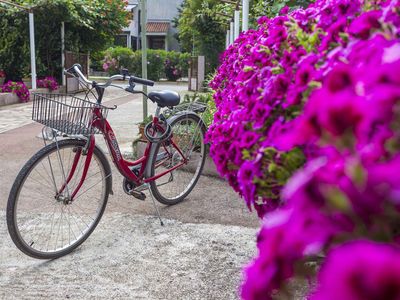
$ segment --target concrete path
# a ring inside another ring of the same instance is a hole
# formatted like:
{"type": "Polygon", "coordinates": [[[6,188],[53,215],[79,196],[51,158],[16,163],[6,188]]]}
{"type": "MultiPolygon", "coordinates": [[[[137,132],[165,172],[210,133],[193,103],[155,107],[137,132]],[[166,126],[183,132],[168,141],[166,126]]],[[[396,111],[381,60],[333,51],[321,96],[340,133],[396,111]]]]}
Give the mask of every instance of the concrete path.
{"type": "MultiPolygon", "coordinates": [[[[159,205],[167,226],[161,227],[154,215],[154,209],[150,200],[140,201],[125,194],[121,188],[122,178],[113,167],[113,185],[114,195],[110,197],[108,206],[100,224],[86,242],[69,256],[53,261],[45,262],[32,259],[21,253],[10,240],[5,223],[5,211],[9,190],[22,165],[41,147],[43,142],[36,138],[42,127],[30,121],[30,104],[0,108],[0,241],[0,299],[52,299],[56,298],[91,299],[238,299],[237,291],[241,278],[241,268],[256,254],[255,237],[259,222],[254,214],[249,213],[243,202],[223,180],[202,176],[197,186],[182,204],[170,207],[159,205]]],[[[136,133],[136,122],[141,121],[142,111],[141,97],[134,97],[118,90],[109,90],[107,105],[118,105],[118,109],[110,113],[110,121],[116,129],[117,137],[122,144],[129,144],[131,135],[136,133]]],[[[185,86],[158,86],[162,89],[184,90],[185,86]]]]}
{"type": "MultiPolygon", "coordinates": [[[[32,123],[31,117],[32,111],[32,102],[16,104],[11,105],[0,106],[0,133],[23,126],[24,125],[32,123]]],[[[105,103],[111,100],[121,99],[125,96],[129,99],[138,99],[134,102],[136,110],[131,113],[136,117],[135,120],[140,121],[142,117],[142,97],[140,96],[130,94],[120,89],[111,87],[106,90],[104,98],[105,103]]],[[[169,84],[157,84],[153,87],[149,87],[149,91],[158,90],[171,89],[177,91],[183,91],[187,88],[185,84],[179,84],[175,85],[169,84]]],[[[149,108],[149,113],[152,113],[152,102],[148,100],[149,108]]],[[[141,90],[143,86],[138,85],[136,89],[141,90]]],[[[117,84],[122,87],[127,84],[117,84]]]]}

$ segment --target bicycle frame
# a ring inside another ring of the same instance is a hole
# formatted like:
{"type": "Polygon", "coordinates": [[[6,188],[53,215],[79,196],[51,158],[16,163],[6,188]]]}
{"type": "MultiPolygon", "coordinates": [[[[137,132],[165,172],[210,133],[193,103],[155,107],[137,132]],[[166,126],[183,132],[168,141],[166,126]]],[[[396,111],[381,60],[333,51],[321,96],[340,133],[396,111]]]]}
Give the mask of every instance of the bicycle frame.
{"type": "MultiPolygon", "coordinates": [[[[115,136],[114,132],[107,119],[104,119],[99,108],[94,108],[93,111],[92,126],[100,130],[106,142],[114,164],[123,177],[139,186],[145,183],[153,181],[171,172],[187,163],[188,160],[173,140],[171,137],[170,143],[178,152],[182,159],[182,162],[162,172],[151,177],[146,178],[145,173],[150,157],[152,154],[151,149],[158,144],[148,141],[143,156],[135,161],[129,161],[124,159],[121,153],[118,142],[115,136]],[[137,166],[141,164],[139,171],[137,176],[130,168],[137,166]]],[[[70,201],[72,202],[85,180],[92,157],[95,146],[95,136],[91,135],[88,140],[88,144],[86,148],[86,153],[82,153],[81,149],[78,149],[73,160],[73,164],[64,184],[58,193],[60,195],[73,177],[82,154],[86,155],[86,160],[80,181],[70,197],[70,201]]],[[[159,123],[159,107],[152,122],[154,126],[163,132],[164,130],[159,123]]],[[[164,147],[168,155],[166,159],[160,160],[156,165],[161,165],[172,156],[170,154],[164,145],[164,147]]]]}

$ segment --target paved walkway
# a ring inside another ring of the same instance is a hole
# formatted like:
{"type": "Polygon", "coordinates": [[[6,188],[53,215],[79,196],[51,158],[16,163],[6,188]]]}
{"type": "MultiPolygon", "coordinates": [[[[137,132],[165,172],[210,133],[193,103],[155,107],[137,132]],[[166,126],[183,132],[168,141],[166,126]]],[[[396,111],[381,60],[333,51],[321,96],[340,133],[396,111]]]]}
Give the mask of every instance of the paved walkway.
{"type": "MultiPolygon", "coordinates": [[[[42,146],[42,141],[35,137],[40,133],[41,125],[30,121],[30,104],[0,108],[0,227],[0,284],[0,299],[33,299],[64,298],[81,299],[85,298],[104,299],[237,299],[237,290],[241,277],[241,268],[255,253],[255,236],[259,223],[255,215],[249,213],[243,202],[224,181],[215,178],[202,176],[196,187],[183,203],[171,207],[159,206],[167,226],[161,228],[155,216],[151,200],[139,201],[125,194],[121,189],[122,177],[113,167],[113,185],[114,195],[110,196],[108,205],[102,221],[86,242],[70,255],[54,261],[44,262],[29,258],[17,250],[9,238],[5,224],[5,211],[9,190],[22,165],[42,146]]],[[[142,119],[142,97],[135,97],[111,88],[108,93],[106,105],[118,105],[118,109],[110,113],[110,121],[116,129],[117,137],[122,144],[129,145],[137,127],[135,123],[142,119]]],[[[185,86],[157,86],[161,89],[183,90],[185,86]]],[[[149,104],[149,113],[153,112],[149,104]]]]}
{"type": "MultiPolygon", "coordinates": [[[[0,106],[0,133],[1,133],[32,123],[31,116],[32,118],[32,102],[2,106],[0,106]]],[[[125,113],[132,113],[134,122],[138,122],[142,120],[142,97],[137,95],[133,95],[117,88],[111,87],[106,90],[104,98],[104,103],[114,100],[125,98],[125,103],[127,99],[137,99],[133,102],[133,109],[131,110],[125,111],[125,113]]],[[[184,91],[187,87],[183,84],[176,85],[168,84],[157,84],[153,87],[149,87],[149,91],[156,90],[171,89],[177,91],[184,91]]],[[[152,108],[155,108],[151,101],[148,101],[149,109],[149,113],[152,113],[152,108]]],[[[142,89],[141,85],[137,85],[137,91],[142,89]]],[[[115,111],[121,114],[121,109],[115,111]]],[[[125,86],[125,84],[119,84],[119,86],[125,86]]],[[[115,117],[117,113],[112,113],[115,117]]]]}

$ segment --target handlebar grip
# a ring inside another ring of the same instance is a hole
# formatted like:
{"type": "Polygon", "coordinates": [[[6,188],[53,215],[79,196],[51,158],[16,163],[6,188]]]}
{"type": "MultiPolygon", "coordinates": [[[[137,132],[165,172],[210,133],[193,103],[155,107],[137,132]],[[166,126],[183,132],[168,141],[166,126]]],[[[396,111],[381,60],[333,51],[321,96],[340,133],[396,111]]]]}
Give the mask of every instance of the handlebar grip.
{"type": "Polygon", "coordinates": [[[82,67],[81,65],[76,63],[76,64],[73,65],[72,68],[74,71],[74,73],[78,75],[81,79],[81,80],[87,84],[91,84],[94,82],[89,81],[84,75],[82,72],[82,67]]]}
{"type": "Polygon", "coordinates": [[[76,66],[79,70],[83,70],[82,69],[81,65],[76,63],[77,64],[75,64],[71,67],[67,69],[66,68],[66,72],[68,72],[74,74],[76,73],[75,68],[76,66]]]}
{"type": "Polygon", "coordinates": [[[148,80],[145,79],[132,76],[131,77],[132,81],[133,81],[137,83],[149,86],[154,86],[154,81],[148,80]]]}
{"type": "Polygon", "coordinates": [[[72,67],[74,70],[76,66],[82,73],[82,66],[80,64],[76,63],[72,66],[72,67]]]}

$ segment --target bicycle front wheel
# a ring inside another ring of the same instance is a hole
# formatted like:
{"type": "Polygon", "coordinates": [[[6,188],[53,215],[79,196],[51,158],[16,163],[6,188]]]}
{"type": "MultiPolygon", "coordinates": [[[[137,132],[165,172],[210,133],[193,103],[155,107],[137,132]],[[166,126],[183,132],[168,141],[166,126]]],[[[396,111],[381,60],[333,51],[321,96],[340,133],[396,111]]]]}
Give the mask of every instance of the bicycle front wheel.
{"type": "MultiPolygon", "coordinates": [[[[202,121],[197,115],[191,114],[183,114],[175,119],[171,124],[172,132],[172,139],[189,162],[170,172],[154,181],[150,182],[150,188],[155,198],[161,203],[167,205],[174,205],[184,200],[186,196],[190,193],[196,184],[201,174],[205,160],[205,146],[204,141],[205,129],[202,121]]],[[[151,169],[151,177],[163,173],[177,165],[182,163],[182,157],[178,151],[169,140],[158,144],[155,152],[150,161],[151,169]]]]}
{"type": "Polygon", "coordinates": [[[111,188],[111,170],[106,158],[99,148],[95,147],[91,162],[84,182],[71,203],[68,199],[79,183],[84,169],[86,158],[83,151],[87,141],[75,139],[67,139],[58,142],[58,148],[56,143],[49,144],[34,155],[21,170],[14,183],[9,196],[7,207],[7,223],[10,236],[17,247],[26,254],[34,258],[47,259],[57,258],[67,254],[84,242],[93,231],[100,220],[105,208],[111,188]],[[75,172],[68,185],[63,187],[74,164],[75,172]]]}

